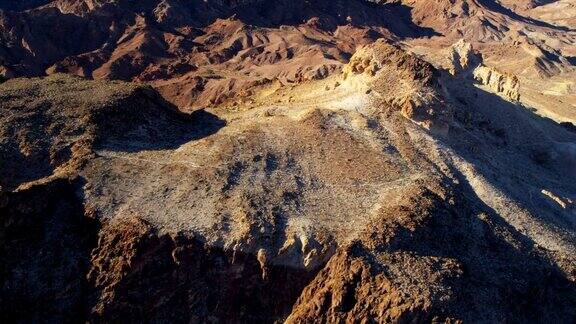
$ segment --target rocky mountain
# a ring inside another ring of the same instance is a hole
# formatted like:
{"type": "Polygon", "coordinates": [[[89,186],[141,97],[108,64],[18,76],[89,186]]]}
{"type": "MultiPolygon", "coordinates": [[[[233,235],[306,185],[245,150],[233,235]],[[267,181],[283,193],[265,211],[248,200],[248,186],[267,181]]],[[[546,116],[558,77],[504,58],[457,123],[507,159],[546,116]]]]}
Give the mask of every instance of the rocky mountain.
{"type": "Polygon", "coordinates": [[[59,0],[47,1],[0,2],[0,321],[5,322],[284,322],[288,323],[389,322],[573,322],[576,318],[576,112],[575,87],[576,27],[565,14],[576,11],[571,1],[398,0],[394,1],[302,1],[59,0]]]}
{"type": "MultiPolygon", "coordinates": [[[[512,74],[522,76],[527,80],[525,90],[532,104],[546,116],[565,121],[575,121],[571,106],[575,104],[572,84],[564,81],[574,79],[573,65],[576,54],[572,45],[576,38],[575,25],[561,26],[511,11],[515,6],[489,1],[323,1],[181,1],[177,0],[153,1],[83,1],[61,0],[51,1],[42,6],[19,5],[28,11],[14,11],[14,5],[5,5],[0,8],[13,9],[0,13],[0,74],[10,77],[21,76],[36,76],[63,72],[98,79],[117,79],[151,84],[169,100],[184,110],[192,110],[250,94],[256,88],[278,80],[286,84],[322,78],[341,69],[358,46],[382,37],[392,40],[401,40],[420,53],[434,53],[462,38],[474,43],[490,62],[512,74]],[[561,97],[552,105],[548,105],[540,93],[542,83],[548,84],[547,91],[561,97]],[[561,75],[554,83],[542,81],[561,75]],[[501,63],[503,57],[511,59],[501,63]]],[[[576,11],[571,4],[569,8],[556,9],[568,12],[576,11]]],[[[535,7],[527,2],[522,8],[535,7]]]]}

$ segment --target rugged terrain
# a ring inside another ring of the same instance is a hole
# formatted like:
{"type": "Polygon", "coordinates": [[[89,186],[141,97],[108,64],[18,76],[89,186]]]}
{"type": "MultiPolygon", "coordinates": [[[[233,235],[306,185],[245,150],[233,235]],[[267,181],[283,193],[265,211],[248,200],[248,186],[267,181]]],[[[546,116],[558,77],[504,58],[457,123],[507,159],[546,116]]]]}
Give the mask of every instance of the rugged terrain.
{"type": "Polygon", "coordinates": [[[501,72],[517,76],[522,82],[522,102],[542,115],[561,121],[574,123],[575,88],[576,24],[569,18],[576,16],[576,5],[572,0],[554,1],[491,1],[486,0],[428,1],[415,0],[375,1],[361,0],[347,1],[305,0],[259,1],[209,1],[149,0],[136,2],[127,0],[60,0],[56,1],[29,1],[0,3],[0,74],[8,77],[37,76],[62,72],[99,79],[117,79],[152,84],[166,98],[183,110],[192,110],[251,95],[256,88],[278,81],[285,84],[324,78],[339,71],[359,46],[381,38],[402,42],[409,49],[440,65],[446,56],[441,53],[462,37],[483,53],[489,66],[498,68],[501,72]]]}
{"type": "Polygon", "coordinates": [[[576,11],[572,1],[166,1],[57,0],[0,4],[0,70],[5,80],[0,86],[0,316],[3,322],[343,322],[572,322],[576,320],[576,106],[574,90],[576,28],[568,13],[576,11]]]}

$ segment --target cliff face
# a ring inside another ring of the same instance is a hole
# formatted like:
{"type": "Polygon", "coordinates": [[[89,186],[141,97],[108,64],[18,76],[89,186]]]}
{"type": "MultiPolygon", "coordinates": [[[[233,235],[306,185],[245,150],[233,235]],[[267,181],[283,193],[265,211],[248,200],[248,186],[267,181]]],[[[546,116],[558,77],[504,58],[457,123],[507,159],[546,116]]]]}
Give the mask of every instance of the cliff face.
{"type": "Polygon", "coordinates": [[[85,318],[89,302],[90,287],[85,276],[90,268],[90,254],[96,243],[98,228],[98,222],[86,215],[82,201],[76,195],[77,182],[63,179],[59,179],[18,192],[0,192],[0,278],[0,309],[4,321],[66,321],[72,318],[85,318]]]}
{"type": "Polygon", "coordinates": [[[486,66],[481,55],[474,49],[470,43],[461,40],[453,45],[450,50],[451,67],[449,69],[451,74],[467,77],[471,77],[480,84],[486,86],[492,91],[510,100],[516,101],[520,101],[520,82],[517,76],[504,73],[493,67],[486,66]]]}
{"type": "Polygon", "coordinates": [[[484,66],[480,66],[473,71],[475,80],[482,84],[487,86],[495,92],[503,94],[506,97],[512,100],[518,101],[520,100],[519,85],[519,81],[517,77],[509,75],[504,74],[495,69],[484,66]]]}

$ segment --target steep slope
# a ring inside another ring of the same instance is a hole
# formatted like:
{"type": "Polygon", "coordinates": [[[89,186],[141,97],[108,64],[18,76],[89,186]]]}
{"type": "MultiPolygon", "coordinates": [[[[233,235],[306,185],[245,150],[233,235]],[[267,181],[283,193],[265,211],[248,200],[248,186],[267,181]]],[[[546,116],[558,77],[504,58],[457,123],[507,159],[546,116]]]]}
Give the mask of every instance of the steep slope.
{"type": "Polygon", "coordinates": [[[437,66],[445,66],[442,61],[446,56],[444,51],[462,39],[473,44],[475,48],[481,52],[488,67],[493,67],[508,75],[515,76],[520,82],[519,93],[523,104],[534,109],[541,115],[560,121],[575,122],[574,108],[576,104],[572,83],[575,76],[574,59],[576,48],[576,32],[573,28],[546,21],[538,11],[550,6],[555,15],[561,13],[574,17],[576,6],[568,4],[522,1],[507,2],[503,1],[402,1],[407,6],[412,7],[413,20],[421,26],[432,28],[443,35],[429,39],[416,39],[407,41],[407,47],[417,53],[423,55],[437,66]]]}

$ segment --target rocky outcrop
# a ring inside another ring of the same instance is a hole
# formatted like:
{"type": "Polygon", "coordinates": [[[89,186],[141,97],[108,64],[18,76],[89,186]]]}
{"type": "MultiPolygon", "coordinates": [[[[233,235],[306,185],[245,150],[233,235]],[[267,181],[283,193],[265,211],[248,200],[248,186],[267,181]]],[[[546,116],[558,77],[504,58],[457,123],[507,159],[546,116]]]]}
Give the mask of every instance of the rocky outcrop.
{"type": "MultiPolygon", "coordinates": [[[[405,39],[409,36],[436,35],[411,23],[437,26],[449,38],[456,35],[484,40],[505,39],[507,19],[496,4],[479,1],[167,1],[59,0],[30,11],[0,11],[0,74],[10,78],[25,74],[51,74],[46,78],[12,79],[0,85],[0,316],[6,322],[203,322],[312,323],[339,322],[572,322],[576,316],[576,231],[574,223],[576,137],[569,126],[562,127],[516,104],[518,81],[487,66],[470,45],[461,41],[448,53],[448,72],[425,61],[439,54],[435,38],[405,39]],[[148,86],[67,76],[57,71],[100,79],[125,79],[153,85],[181,107],[196,111],[185,115],[148,86]]],[[[550,28],[532,24],[534,33],[544,29],[557,36],[550,28]]]]}
{"type": "Polygon", "coordinates": [[[260,257],[207,245],[201,237],[183,233],[162,234],[150,224],[133,215],[126,215],[98,226],[75,194],[78,182],[65,180],[54,181],[15,193],[1,194],[0,205],[3,226],[0,230],[3,284],[0,305],[7,320],[58,320],[74,314],[75,318],[97,322],[118,320],[136,322],[145,320],[181,322],[218,320],[272,322],[284,320],[288,323],[376,319],[380,321],[466,321],[481,318],[487,322],[507,317],[529,321],[545,319],[568,320],[575,315],[572,306],[576,299],[576,287],[564,278],[561,271],[549,263],[545,255],[492,215],[481,213],[470,219],[476,212],[474,203],[454,191],[457,187],[444,187],[435,181],[410,186],[402,191],[402,199],[382,208],[358,239],[340,248],[324,266],[309,270],[270,263],[263,278],[260,257]]]}
{"type": "Polygon", "coordinates": [[[453,75],[468,71],[473,70],[482,64],[483,59],[481,55],[473,49],[472,44],[468,43],[462,39],[450,47],[449,56],[450,63],[449,72],[453,75]]]}
{"type": "Polygon", "coordinates": [[[494,321],[504,318],[521,319],[527,321],[555,318],[560,321],[572,318],[574,312],[568,310],[576,300],[576,286],[562,275],[562,271],[550,265],[540,250],[525,244],[522,237],[490,215],[481,213],[465,221],[466,215],[474,214],[469,201],[448,188],[443,189],[430,182],[426,187],[415,187],[404,193],[406,198],[397,205],[384,207],[381,216],[361,238],[335,255],[326,266],[304,290],[287,321],[291,323],[310,322],[334,322],[373,319],[379,322],[393,322],[410,321],[427,322],[494,321]],[[532,306],[518,308],[519,303],[532,306]]]}
{"type": "MultiPolygon", "coordinates": [[[[405,45],[418,47],[424,45],[433,57],[440,43],[451,43],[461,38],[483,44],[481,50],[496,57],[512,55],[510,73],[528,78],[535,74],[544,79],[572,72],[572,35],[535,19],[525,17],[498,4],[463,1],[332,1],[162,1],[147,1],[136,6],[130,1],[86,0],[59,0],[55,1],[26,1],[19,5],[5,4],[0,14],[0,74],[6,77],[35,76],[58,73],[67,73],[95,79],[116,79],[149,83],[180,109],[190,111],[247,97],[278,80],[285,84],[294,84],[324,78],[340,72],[357,47],[381,38],[390,40],[411,39],[405,45]],[[538,48],[543,53],[532,56],[516,50],[530,43],[529,53],[538,48]],[[432,35],[444,37],[427,40],[432,35]]],[[[509,82],[501,81],[502,86],[507,87],[509,82]]],[[[508,95],[515,97],[514,89],[508,95]]]]}
{"type": "MultiPolygon", "coordinates": [[[[344,71],[346,77],[281,89],[296,98],[303,93],[313,102],[295,101],[231,112],[223,108],[212,112],[226,115],[228,124],[205,110],[184,116],[149,88],[119,82],[107,83],[59,75],[41,79],[15,79],[0,85],[2,99],[1,148],[15,157],[1,166],[6,186],[0,194],[1,291],[0,308],[10,321],[61,321],[68,313],[85,322],[145,321],[168,322],[322,322],[363,320],[396,321],[476,321],[495,322],[510,318],[528,322],[547,320],[565,322],[575,317],[576,290],[570,227],[560,237],[526,217],[527,230],[517,226],[515,217],[530,206],[513,192],[538,185],[567,202],[574,185],[552,164],[535,164],[522,149],[544,136],[534,133],[541,128],[570,140],[570,132],[548,122],[528,127],[540,121],[507,115],[518,107],[494,95],[478,104],[471,100],[489,95],[470,83],[463,90],[462,79],[439,74],[431,65],[382,40],[358,51],[344,71]],[[438,137],[410,121],[434,127],[445,120],[443,101],[456,105],[450,136],[438,137]],[[490,163],[479,160],[477,170],[461,161],[483,150],[489,153],[490,163]],[[491,188],[478,172],[505,177],[500,190],[491,188]],[[26,159],[26,154],[48,161],[60,161],[54,169],[38,167],[26,159]],[[358,96],[358,89],[372,90],[359,93],[370,98],[352,109],[345,100],[358,96]],[[525,132],[497,131],[513,121],[525,132]],[[422,100],[410,116],[403,106],[412,100],[422,100]],[[50,153],[70,150],[70,154],[55,160],[50,153]],[[326,90],[327,81],[340,82],[336,89],[326,90]],[[494,118],[482,119],[485,112],[501,112],[494,118]],[[316,95],[338,98],[324,103],[316,95]],[[529,179],[511,189],[506,184],[529,179]]],[[[572,211],[541,195],[546,202],[531,212],[547,221],[546,215],[566,215],[572,211]]]]}
{"type": "Polygon", "coordinates": [[[238,253],[208,246],[200,238],[182,234],[173,236],[159,233],[150,225],[136,217],[100,224],[84,206],[77,192],[81,185],[81,180],[55,179],[44,184],[38,184],[19,192],[0,193],[0,261],[0,308],[6,321],[65,321],[71,317],[92,322],[126,321],[137,322],[148,320],[181,322],[221,320],[271,322],[286,317],[301,290],[313,277],[317,269],[307,270],[271,265],[266,270],[268,275],[263,278],[261,264],[256,255],[238,253]]]}
{"type": "Polygon", "coordinates": [[[520,101],[520,92],[519,94],[520,82],[516,76],[506,74],[499,71],[497,69],[484,66],[478,66],[473,73],[474,79],[480,83],[488,87],[493,91],[502,95],[512,100],[516,101],[520,101]]]}
{"type": "Polygon", "coordinates": [[[485,86],[494,92],[510,100],[516,101],[520,101],[520,81],[516,76],[504,73],[495,68],[484,65],[481,54],[474,50],[471,44],[461,40],[450,48],[450,56],[451,66],[448,71],[453,75],[459,74],[465,77],[471,77],[477,82],[485,86]]]}
{"type": "MultiPolygon", "coordinates": [[[[194,1],[185,3],[180,1],[148,1],[135,7],[131,1],[59,0],[26,12],[0,11],[0,74],[12,77],[67,73],[91,78],[149,82],[168,99],[183,110],[194,110],[210,105],[218,104],[267,84],[277,79],[284,83],[294,83],[327,77],[340,69],[358,45],[370,42],[384,34],[389,34],[386,27],[396,8],[359,1],[352,3],[340,0],[337,5],[330,1],[194,1]],[[363,18],[350,23],[352,16],[363,18]],[[43,33],[52,34],[50,38],[42,37],[43,33]]],[[[418,29],[410,20],[396,18],[392,28],[401,28],[406,35],[418,29]]],[[[13,10],[28,8],[23,6],[7,6],[13,10]]]]}
{"type": "Polygon", "coordinates": [[[93,252],[91,269],[88,275],[88,280],[94,288],[93,302],[89,317],[94,321],[121,321],[138,322],[143,320],[181,322],[205,322],[224,319],[228,321],[249,322],[274,322],[288,315],[292,305],[302,289],[313,277],[317,270],[306,270],[277,265],[269,265],[266,277],[262,276],[261,264],[257,255],[230,251],[206,245],[201,238],[182,234],[173,235],[159,234],[153,227],[137,218],[130,218],[125,220],[115,221],[105,225],[99,235],[98,245],[93,252]],[[133,294],[144,289],[147,294],[133,294]]]}
{"type": "Polygon", "coordinates": [[[374,43],[359,49],[351,59],[349,64],[343,69],[343,78],[354,85],[359,84],[369,90],[374,97],[383,101],[385,105],[390,105],[401,111],[404,116],[439,134],[446,134],[452,114],[451,109],[445,101],[439,90],[439,85],[437,80],[438,72],[431,64],[414,56],[383,40],[374,43]]]}

